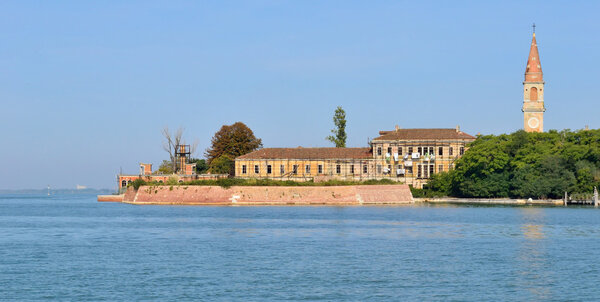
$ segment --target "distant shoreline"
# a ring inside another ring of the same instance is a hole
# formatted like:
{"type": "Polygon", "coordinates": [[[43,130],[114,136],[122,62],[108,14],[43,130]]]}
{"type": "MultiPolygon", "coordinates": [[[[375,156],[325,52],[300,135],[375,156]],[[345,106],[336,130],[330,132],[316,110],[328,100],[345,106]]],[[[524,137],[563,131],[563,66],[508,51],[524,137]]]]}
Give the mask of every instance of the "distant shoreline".
{"type": "Polygon", "coordinates": [[[74,189],[49,189],[51,190],[45,189],[0,189],[0,194],[38,194],[47,195],[49,190],[50,195],[61,194],[110,194],[114,192],[114,190],[108,189],[78,189],[80,190],[74,189]]]}

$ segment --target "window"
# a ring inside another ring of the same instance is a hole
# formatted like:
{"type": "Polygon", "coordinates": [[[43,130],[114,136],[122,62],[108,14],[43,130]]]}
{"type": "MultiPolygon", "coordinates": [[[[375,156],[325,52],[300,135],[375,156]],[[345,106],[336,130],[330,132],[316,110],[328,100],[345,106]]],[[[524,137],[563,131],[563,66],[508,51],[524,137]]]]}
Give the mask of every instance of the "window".
{"type": "Polygon", "coordinates": [[[389,164],[387,167],[387,173],[390,173],[391,175],[392,168],[391,164],[390,166],[389,164]]]}
{"type": "Polygon", "coordinates": [[[435,154],[434,153],[434,147],[429,147],[429,149],[428,153],[431,155],[435,154]]]}
{"type": "Polygon", "coordinates": [[[318,165],[318,173],[321,174],[323,173],[323,165],[318,165]]]}
{"type": "Polygon", "coordinates": [[[305,172],[306,174],[310,174],[311,172],[311,167],[308,163],[305,167],[305,172]]]}
{"type": "Polygon", "coordinates": [[[438,154],[439,156],[443,156],[443,147],[439,147],[438,150],[438,154]]]}
{"type": "Polygon", "coordinates": [[[350,173],[353,174],[354,174],[354,165],[350,165],[350,173]]]}
{"type": "Polygon", "coordinates": [[[254,168],[254,172],[255,174],[259,174],[259,165],[255,165],[254,168]]]}
{"type": "Polygon", "coordinates": [[[368,173],[368,166],[367,165],[363,165],[363,173],[366,174],[368,173]]]}
{"type": "Polygon", "coordinates": [[[464,147],[460,147],[460,155],[463,155],[464,153],[464,147]]]}
{"type": "Polygon", "coordinates": [[[449,147],[449,155],[452,156],[453,154],[453,147],[449,147]]]}
{"type": "Polygon", "coordinates": [[[280,165],[280,173],[281,175],[285,174],[285,166],[284,165],[280,165]]]}
{"type": "Polygon", "coordinates": [[[443,172],[443,165],[438,165],[438,172],[443,172]]]}
{"type": "Polygon", "coordinates": [[[297,174],[298,172],[298,165],[293,165],[293,174],[297,174]]]}
{"type": "Polygon", "coordinates": [[[392,148],[390,147],[387,148],[387,153],[392,154],[392,148]]]}
{"type": "Polygon", "coordinates": [[[377,147],[377,155],[380,156],[382,151],[381,148],[382,147],[377,147]]]}
{"type": "Polygon", "coordinates": [[[538,100],[538,96],[537,89],[536,87],[532,87],[530,91],[530,101],[534,102],[538,100]]]}
{"type": "Polygon", "coordinates": [[[127,185],[127,180],[122,180],[121,185],[121,187],[126,187],[127,185]]]}
{"type": "Polygon", "coordinates": [[[271,165],[267,165],[267,174],[271,174],[272,172],[272,166],[271,165]]]}
{"type": "Polygon", "coordinates": [[[406,171],[406,174],[412,174],[413,172],[413,167],[411,166],[407,167],[405,167],[406,171]]]}
{"type": "Polygon", "coordinates": [[[418,165],[418,169],[417,178],[421,178],[422,176],[422,165],[418,165]]]}
{"type": "Polygon", "coordinates": [[[420,147],[417,148],[417,153],[422,154],[422,148],[420,147]]]}
{"type": "Polygon", "coordinates": [[[377,174],[381,174],[382,172],[382,166],[381,165],[377,165],[377,174]]]}
{"type": "Polygon", "coordinates": [[[435,165],[431,164],[429,166],[429,172],[428,177],[432,177],[430,176],[434,174],[434,166],[435,165]]]}
{"type": "Polygon", "coordinates": [[[247,172],[247,166],[246,165],[242,165],[242,174],[246,174],[247,172]]]}
{"type": "Polygon", "coordinates": [[[401,155],[402,155],[402,147],[398,147],[398,154],[401,155]]]}
{"type": "Polygon", "coordinates": [[[336,165],[336,173],[339,174],[341,173],[341,165],[337,164],[339,165],[336,165]]]}
{"type": "Polygon", "coordinates": [[[408,147],[408,155],[412,155],[413,151],[413,147],[408,147]]]}

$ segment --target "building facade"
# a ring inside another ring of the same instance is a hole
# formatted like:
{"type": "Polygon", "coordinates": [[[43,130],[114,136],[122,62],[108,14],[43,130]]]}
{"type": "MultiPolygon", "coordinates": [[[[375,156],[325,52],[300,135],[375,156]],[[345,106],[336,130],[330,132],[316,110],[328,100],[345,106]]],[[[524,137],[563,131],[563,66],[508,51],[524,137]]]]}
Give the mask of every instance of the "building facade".
{"type": "Polygon", "coordinates": [[[380,131],[380,136],[371,141],[375,163],[375,175],[381,177],[396,178],[407,184],[411,184],[415,187],[421,188],[433,174],[453,169],[456,160],[462,156],[466,150],[468,144],[474,141],[475,137],[461,131],[458,126],[454,129],[396,129],[392,131],[380,131]]]}
{"type": "Polygon", "coordinates": [[[370,178],[373,165],[371,148],[299,148],[264,148],[235,158],[235,175],[239,178],[265,178],[283,180],[294,180],[299,181],[314,180],[318,181],[332,178],[361,180],[370,178]]]}
{"type": "Polygon", "coordinates": [[[235,158],[235,175],[239,178],[266,178],[280,180],[288,180],[305,181],[309,180],[320,181],[331,179],[353,180],[357,181],[373,179],[390,179],[408,184],[421,188],[433,174],[452,169],[456,160],[464,154],[468,144],[477,138],[463,132],[459,128],[453,129],[397,129],[390,131],[380,131],[380,136],[370,142],[370,148],[266,148],[235,158]]]}
{"type": "Polygon", "coordinates": [[[524,130],[527,132],[543,132],[544,122],[544,114],[545,110],[544,101],[544,87],[543,74],[536,40],[535,31],[533,35],[528,59],[525,74],[525,79],[523,83],[524,94],[522,110],[524,114],[524,130]]]}

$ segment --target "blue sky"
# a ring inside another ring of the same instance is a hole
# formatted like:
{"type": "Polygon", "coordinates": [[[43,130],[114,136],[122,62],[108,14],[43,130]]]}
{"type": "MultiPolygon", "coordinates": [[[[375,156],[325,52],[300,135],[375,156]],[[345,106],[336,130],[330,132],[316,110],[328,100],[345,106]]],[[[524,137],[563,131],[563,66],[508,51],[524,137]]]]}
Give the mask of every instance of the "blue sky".
{"type": "Polygon", "coordinates": [[[348,146],[363,146],[381,130],[392,129],[397,124],[404,128],[453,127],[458,124],[466,133],[499,134],[522,128],[522,81],[531,38],[531,23],[535,23],[546,87],[545,129],[600,127],[597,86],[600,50],[599,2],[591,1],[469,1],[15,1],[1,1],[0,6],[0,96],[1,108],[0,189],[73,187],[78,184],[99,188],[115,188],[115,175],[122,166],[123,172],[136,172],[139,161],[157,164],[167,156],[161,147],[161,129],[168,124],[171,128],[184,127],[187,141],[199,140],[200,157],[221,125],[243,121],[262,139],[265,147],[331,146],[325,139],[333,125],[331,118],[337,105],[347,110],[348,146]]]}

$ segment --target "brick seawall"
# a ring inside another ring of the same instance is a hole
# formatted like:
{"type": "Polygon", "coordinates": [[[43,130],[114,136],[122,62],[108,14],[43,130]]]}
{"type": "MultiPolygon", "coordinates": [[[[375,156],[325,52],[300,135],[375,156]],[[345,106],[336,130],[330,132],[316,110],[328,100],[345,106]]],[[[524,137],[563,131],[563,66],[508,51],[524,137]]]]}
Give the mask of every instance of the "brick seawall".
{"type": "Polygon", "coordinates": [[[373,204],[404,204],[413,203],[413,199],[408,185],[362,185],[360,186],[302,186],[294,187],[272,186],[234,186],[230,188],[224,188],[217,186],[143,186],[136,191],[131,186],[123,196],[123,202],[135,204],[206,205],[350,205],[373,204]]]}

